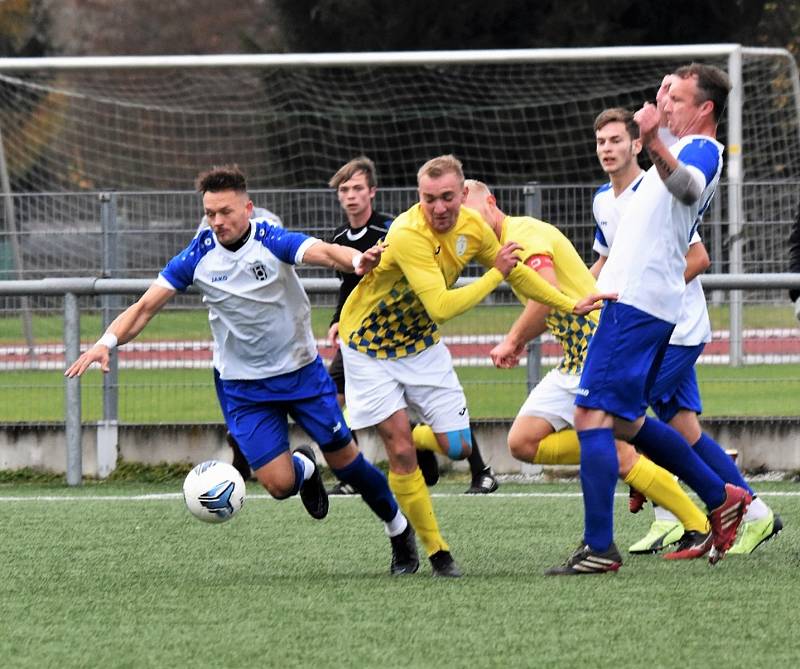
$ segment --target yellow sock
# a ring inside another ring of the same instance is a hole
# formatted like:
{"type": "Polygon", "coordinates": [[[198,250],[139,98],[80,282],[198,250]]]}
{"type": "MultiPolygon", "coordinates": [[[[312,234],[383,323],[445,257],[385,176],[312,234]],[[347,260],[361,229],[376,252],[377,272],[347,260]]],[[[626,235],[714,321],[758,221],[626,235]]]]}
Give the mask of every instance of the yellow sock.
{"type": "Polygon", "coordinates": [[[644,457],[640,457],[623,481],[643,494],[653,502],[673,513],[683,525],[686,531],[708,532],[709,528],[707,518],[693,502],[675,479],[671,473],[644,457]]]}
{"type": "Polygon", "coordinates": [[[418,468],[410,474],[396,474],[390,470],[388,479],[390,487],[394,494],[402,511],[416,532],[429,556],[441,550],[449,551],[449,547],[440,534],[430,495],[420,470],[418,468]]]}
{"type": "Polygon", "coordinates": [[[540,441],[534,463],[539,464],[550,464],[575,465],[580,464],[580,443],[575,429],[565,429],[548,435],[540,441]]]}
{"type": "Polygon", "coordinates": [[[436,453],[441,453],[441,449],[434,433],[430,426],[422,424],[419,424],[412,429],[412,439],[414,446],[418,449],[432,451],[436,453]]]}

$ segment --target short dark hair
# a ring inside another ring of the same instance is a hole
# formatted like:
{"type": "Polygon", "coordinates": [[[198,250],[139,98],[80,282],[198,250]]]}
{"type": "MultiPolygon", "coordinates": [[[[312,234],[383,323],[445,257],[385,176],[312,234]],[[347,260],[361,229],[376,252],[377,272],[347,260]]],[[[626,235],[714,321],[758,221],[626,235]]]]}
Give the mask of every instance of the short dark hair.
{"type": "Polygon", "coordinates": [[[238,193],[243,193],[247,191],[246,176],[236,164],[230,165],[216,166],[209,170],[201,173],[197,176],[195,184],[197,191],[201,193],[232,190],[238,193]]]}
{"type": "Polygon", "coordinates": [[[374,162],[366,156],[362,155],[351,160],[341,167],[331,178],[328,185],[332,188],[338,189],[339,185],[351,179],[357,174],[362,172],[366,175],[367,185],[371,188],[377,187],[376,168],[374,162]]]}
{"type": "Polygon", "coordinates": [[[632,139],[639,139],[639,125],[634,121],[634,117],[633,113],[625,109],[617,107],[618,108],[610,108],[603,111],[596,117],[594,124],[594,129],[595,133],[608,124],[614,122],[619,122],[624,124],[628,133],[632,139]]]}
{"type": "Polygon", "coordinates": [[[722,70],[715,66],[694,62],[676,69],[674,74],[682,79],[687,79],[693,76],[697,78],[697,88],[698,94],[694,102],[699,105],[708,100],[712,101],[714,118],[718,122],[725,107],[728,95],[732,86],[729,76],[722,70]]]}

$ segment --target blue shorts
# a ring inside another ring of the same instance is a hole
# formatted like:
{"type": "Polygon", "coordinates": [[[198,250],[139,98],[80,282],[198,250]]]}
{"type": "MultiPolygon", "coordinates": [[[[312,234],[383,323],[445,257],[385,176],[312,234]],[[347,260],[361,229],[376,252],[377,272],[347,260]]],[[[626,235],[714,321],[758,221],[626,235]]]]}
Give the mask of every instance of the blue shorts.
{"type": "Polygon", "coordinates": [[[227,401],[222,381],[220,377],[219,372],[215,367],[213,373],[215,389],[226,427],[230,422],[230,417],[227,406],[227,401]]]}
{"type": "Polygon", "coordinates": [[[681,410],[689,410],[698,414],[702,413],[702,405],[694,366],[705,345],[701,344],[696,346],[685,346],[669,345],[666,352],[653,385],[648,394],[649,403],[658,418],[664,422],[668,422],[681,410]]]}
{"type": "Polygon", "coordinates": [[[590,342],[575,402],[577,406],[603,410],[615,416],[632,421],[644,415],[648,406],[647,398],[674,328],[674,324],[664,321],[626,304],[608,301],[601,312],[599,324],[590,342]]]}
{"type": "Polygon", "coordinates": [[[271,461],[280,454],[289,450],[288,416],[292,418],[324,452],[336,451],[350,443],[352,437],[337,401],[336,388],[319,357],[315,361],[294,372],[260,380],[221,380],[228,417],[228,427],[254,471],[271,461]]]}

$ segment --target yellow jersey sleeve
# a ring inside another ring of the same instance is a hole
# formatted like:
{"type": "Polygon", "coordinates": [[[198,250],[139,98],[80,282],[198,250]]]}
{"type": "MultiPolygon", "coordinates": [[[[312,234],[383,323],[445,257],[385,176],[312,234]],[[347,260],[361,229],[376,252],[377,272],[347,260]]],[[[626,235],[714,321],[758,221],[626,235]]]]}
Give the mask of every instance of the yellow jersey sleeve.
{"type": "MultiPolygon", "coordinates": [[[[538,275],[535,271],[519,262],[516,267],[510,272],[506,280],[511,286],[516,294],[567,312],[572,312],[577,300],[564,294],[538,275]]],[[[482,246],[474,258],[486,267],[493,267],[496,256],[502,246],[491,227],[484,221],[482,246]]],[[[524,260],[524,248],[517,254],[524,260]]],[[[503,243],[514,241],[518,243],[516,239],[503,239],[503,243]]]]}
{"type": "Polygon", "coordinates": [[[567,296],[555,288],[532,269],[520,262],[510,272],[506,280],[517,292],[525,297],[570,314],[578,301],[567,296]]]}
{"type": "Polygon", "coordinates": [[[417,296],[432,320],[441,323],[466,311],[478,304],[502,282],[504,276],[493,267],[477,280],[465,287],[451,289],[447,286],[442,269],[435,259],[436,247],[426,236],[411,228],[398,228],[397,233],[393,236],[392,245],[398,245],[394,256],[413,293],[417,296]]]}

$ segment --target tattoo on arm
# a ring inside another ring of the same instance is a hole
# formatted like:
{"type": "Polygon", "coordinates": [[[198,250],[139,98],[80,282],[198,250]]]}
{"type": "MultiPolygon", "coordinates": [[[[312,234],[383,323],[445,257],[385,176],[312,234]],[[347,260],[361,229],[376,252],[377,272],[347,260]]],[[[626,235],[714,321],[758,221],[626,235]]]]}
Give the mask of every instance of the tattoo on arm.
{"type": "Polygon", "coordinates": [[[662,155],[653,151],[648,146],[647,151],[652,162],[656,167],[660,174],[666,177],[672,174],[673,170],[662,155]]]}

